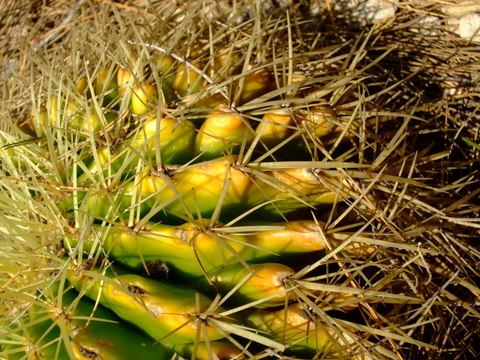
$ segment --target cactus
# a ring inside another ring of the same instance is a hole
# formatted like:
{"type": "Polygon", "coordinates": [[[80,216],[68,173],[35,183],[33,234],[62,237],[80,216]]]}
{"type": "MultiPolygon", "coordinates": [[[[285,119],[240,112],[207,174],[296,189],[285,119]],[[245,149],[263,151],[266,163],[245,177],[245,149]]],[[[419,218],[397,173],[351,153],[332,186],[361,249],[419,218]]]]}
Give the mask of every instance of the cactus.
{"type": "MultiPolygon", "coordinates": [[[[266,14],[267,2],[253,2],[217,3],[219,9],[210,8],[210,2],[87,2],[80,1],[67,22],[50,31],[66,31],[59,50],[51,52],[49,46],[11,53],[32,56],[20,62],[19,71],[30,70],[31,82],[5,78],[5,101],[0,103],[0,246],[2,310],[5,316],[0,333],[0,359],[255,359],[260,358],[401,359],[436,351],[431,334],[445,330],[445,307],[453,302],[463,311],[461,325],[446,330],[466,329],[477,313],[469,301],[480,291],[466,274],[450,272],[454,265],[447,253],[478,255],[470,246],[447,231],[477,226],[468,216],[479,211],[469,205],[477,190],[465,195],[461,182],[432,187],[437,169],[451,169],[436,162],[448,156],[438,144],[413,151],[408,139],[415,143],[431,132],[423,118],[436,105],[410,101],[400,93],[414,82],[396,79],[406,70],[387,72],[391,49],[379,26],[358,34],[355,39],[317,31],[327,22],[301,18],[302,12],[314,2],[291,2],[288,9],[266,14]],[[108,27],[84,26],[104,17],[113,19],[108,27]],[[86,29],[94,29],[102,43],[87,35],[86,29]],[[448,200],[451,190],[463,195],[448,200]]],[[[472,268],[466,259],[460,268],[472,268]]],[[[475,172],[464,174],[470,180],[475,172]]]]}

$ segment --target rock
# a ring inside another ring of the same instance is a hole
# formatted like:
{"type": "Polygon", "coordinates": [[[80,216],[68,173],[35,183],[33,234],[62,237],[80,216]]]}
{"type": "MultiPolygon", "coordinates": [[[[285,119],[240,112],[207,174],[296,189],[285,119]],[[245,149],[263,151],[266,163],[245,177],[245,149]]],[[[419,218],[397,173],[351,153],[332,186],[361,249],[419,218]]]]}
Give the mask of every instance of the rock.
{"type": "Polygon", "coordinates": [[[471,13],[473,14],[468,14],[461,17],[459,23],[457,33],[459,36],[467,40],[480,43],[480,13],[471,13]]]}
{"type": "Polygon", "coordinates": [[[440,10],[443,14],[450,16],[461,16],[471,14],[476,12],[480,12],[480,0],[458,0],[452,4],[447,4],[441,7],[440,10]]]}
{"type": "Polygon", "coordinates": [[[334,7],[336,11],[343,12],[348,12],[352,18],[363,24],[368,23],[384,23],[394,17],[397,9],[399,0],[336,0],[334,7]]]}

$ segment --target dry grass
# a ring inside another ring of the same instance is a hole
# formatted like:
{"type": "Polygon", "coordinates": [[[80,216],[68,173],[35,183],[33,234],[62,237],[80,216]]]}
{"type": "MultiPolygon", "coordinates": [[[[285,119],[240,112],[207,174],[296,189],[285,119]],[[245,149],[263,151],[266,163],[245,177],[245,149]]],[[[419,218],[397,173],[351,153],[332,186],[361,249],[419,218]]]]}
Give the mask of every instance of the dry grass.
{"type": "MultiPolygon", "coordinates": [[[[62,241],[65,234],[92,223],[90,214],[78,212],[70,219],[58,210],[59,199],[81,192],[75,178],[87,169],[87,155],[102,145],[111,145],[133,128],[125,108],[120,105],[112,128],[84,137],[55,127],[39,138],[26,128],[32,112],[53,95],[86,103],[87,99],[72,91],[78,78],[86,76],[90,86],[101,68],[123,66],[140,69],[159,53],[168,52],[192,62],[192,50],[208,62],[219,46],[226,45],[239,56],[238,64],[246,74],[250,64],[273,71],[278,89],[235,109],[255,122],[273,104],[296,110],[315,104],[330,104],[338,114],[338,139],[320,143],[298,127],[282,145],[258,158],[255,147],[244,148],[237,166],[253,176],[261,169],[279,170],[297,165],[285,150],[290,144],[304,143],[308,149],[301,164],[348,184],[352,196],[321,211],[306,211],[297,215],[326,221],[325,235],[330,251],[295,264],[296,275],[291,280],[289,294],[307,305],[316,318],[350,337],[345,342],[360,359],[478,359],[480,278],[478,157],[480,113],[480,47],[456,36],[446,25],[447,16],[440,13],[441,1],[401,1],[395,18],[387,24],[358,28],[348,16],[334,11],[326,1],[314,15],[310,11],[315,3],[299,2],[288,8],[266,9],[249,2],[217,5],[215,1],[78,1],[76,5],[63,1],[5,1],[0,1],[0,229],[0,309],[4,350],[0,357],[8,358],[8,342],[21,343],[22,337],[6,337],[15,327],[24,327],[28,310],[54,281],[64,279],[66,266],[62,241]],[[371,246],[375,250],[364,258],[357,258],[348,250],[350,243],[371,246]],[[439,16],[439,22],[428,31],[419,29],[418,19],[426,15],[439,16]]],[[[284,345],[222,320],[251,311],[251,304],[225,310],[215,326],[235,334],[231,339],[254,358],[279,357],[284,345]],[[265,346],[249,347],[248,340],[265,346]]],[[[158,107],[159,114],[194,120],[198,112],[190,107],[191,96],[158,107]]],[[[223,82],[214,77],[207,92],[223,92],[235,103],[231,77],[223,82]]],[[[242,216],[227,223],[223,233],[249,233],[258,227],[242,227],[242,216]]],[[[114,176],[100,179],[110,187],[124,180],[114,176]]],[[[88,100],[97,113],[102,113],[101,98],[88,100]]],[[[336,189],[341,184],[334,179],[324,185],[336,189]]],[[[258,178],[258,184],[276,182],[270,178],[258,178]]],[[[81,253],[76,253],[69,261],[79,260],[81,253]]]]}

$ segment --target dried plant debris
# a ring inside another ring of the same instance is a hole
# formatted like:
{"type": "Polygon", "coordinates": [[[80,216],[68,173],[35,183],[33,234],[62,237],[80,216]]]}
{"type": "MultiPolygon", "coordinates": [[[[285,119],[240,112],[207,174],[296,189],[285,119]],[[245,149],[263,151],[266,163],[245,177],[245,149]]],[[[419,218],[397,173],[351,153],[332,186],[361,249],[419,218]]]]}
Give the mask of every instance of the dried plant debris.
{"type": "Polygon", "coordinates": [[[480,278],[478,157],[480,150],[480,54],[476,19],[480,11],[475,1],[209,1],[51,1],[10,1],[0,6],[0,195],[0,359],[129,359],[141,353],[142,358],[250,359],[276,358],[331,359],[478,359],[480,278]]]}

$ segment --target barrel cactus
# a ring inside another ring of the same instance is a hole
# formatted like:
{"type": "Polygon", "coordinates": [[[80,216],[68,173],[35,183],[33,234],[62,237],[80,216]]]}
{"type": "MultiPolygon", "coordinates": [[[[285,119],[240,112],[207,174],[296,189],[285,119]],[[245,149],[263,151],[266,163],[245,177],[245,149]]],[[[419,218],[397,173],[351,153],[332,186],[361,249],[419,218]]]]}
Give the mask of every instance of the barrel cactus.
{"type": "MultiPolygon", "coordinates": [[[[391,52],[376,48],[378,26],[344,44],[332,35],[319,38],[317,17],[305,16],[310,2],[280,6],[276,11],[256,1],[234,8],[201,2],[175,7],[168,2],[128,5],[88,3],[72,10],[65,39],[53,30],[62,46],[54,52],[47,40],[30,52],[32,87],[11,87],[11,97],[20,99],[15,111],[3,111],[1,131],[2,211],[0,227],[8,259],[3,266],[9,274],[0,289],[5,295],[5,329],[0,342],[2,359],[238,359],[249,358],[358,359],[398,359],[439,350],[437,344],[418,333],[436,323],[433,315],[419,315],[427,301],[436,314],[444,310],[446,300],[421,292],[417,280],[427,273],[426,285],[454,274],[441,267],[445,249],[433,241],[437,236],[431,225],[422,225],[427,212],[447,221],[447,214],[439,215],[423,200],[436,191],[423,176],[430,171],[425,163],[442,159],[441,153],[414,152],[408,147],[409,122],[416,122],[420,138],[426,109],[418,109],[407,99],[395,99],[404,80],[382,87],[378,82],[386,80],[383,65],[391,52]]],[[[464,197],[446,207],[451,213],[470,200],[464,197]]],[[[472,223],[452,215],[448,219],[469,230],[472,223]]],[[[457,283],[475,293],[477,288],[466,278],[457,283]]],[[[449,293],[449,302],[459,296],[449,293]]]]}

